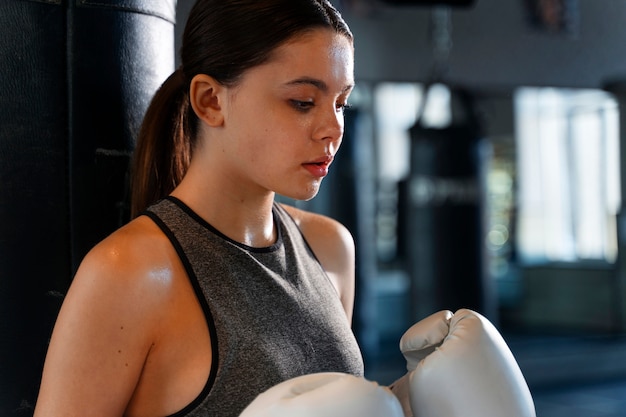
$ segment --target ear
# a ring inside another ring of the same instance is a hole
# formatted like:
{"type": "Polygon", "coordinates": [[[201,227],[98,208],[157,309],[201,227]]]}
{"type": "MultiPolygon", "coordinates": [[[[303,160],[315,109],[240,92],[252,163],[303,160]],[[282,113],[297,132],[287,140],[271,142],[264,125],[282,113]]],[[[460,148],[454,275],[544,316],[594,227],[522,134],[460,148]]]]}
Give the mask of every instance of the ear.
{"type": "Polygon", "coordinates": [[[222,98],[225,91],[224,87],[212,77],[204,74],[198,74],[191,79],[190,88],[190,103],[194,111],[198,117],[200,119],[210,126],[215,127],[222,126],[224,119],[222,112],[222,98]]]}

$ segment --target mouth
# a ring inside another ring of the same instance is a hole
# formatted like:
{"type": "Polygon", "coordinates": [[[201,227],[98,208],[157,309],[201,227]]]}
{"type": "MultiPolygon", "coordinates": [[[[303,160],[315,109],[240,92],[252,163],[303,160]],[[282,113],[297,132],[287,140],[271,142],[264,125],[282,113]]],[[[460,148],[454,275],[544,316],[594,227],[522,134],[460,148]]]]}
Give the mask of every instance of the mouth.
{"type": "Polygon", "coordinates": [[[308,170],[314,177],[321,178],[325,177],[328,173],[329,166],[330,166],[333,160],[333,156],[326,156],[302,164],[304,168],[308,170]]]}
{"type": "Polygon", "coordinates": [[[329,166],[332,162],[333,158],[331,157],[326,157],[315,161],[309,162],[311,164],[321,166],[329,166]]]}

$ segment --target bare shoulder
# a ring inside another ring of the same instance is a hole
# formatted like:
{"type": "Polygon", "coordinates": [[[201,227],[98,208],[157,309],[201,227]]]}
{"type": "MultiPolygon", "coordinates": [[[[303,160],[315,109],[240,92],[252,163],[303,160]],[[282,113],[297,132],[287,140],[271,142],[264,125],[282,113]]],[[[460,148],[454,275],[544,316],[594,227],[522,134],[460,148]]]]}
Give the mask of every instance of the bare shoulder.
{"type": "Polygon", "coordinates": [[[342,263],[344,257],[353,257],[354,253],[354,241],[352,236],[348,229],[341,223],[329,217],[300,209],[287,205],[283,205],[286,211],[291,215],[316,254],[318,258],[322,255],[328,253],[324,260],[320,258],[321,263],[328,262],[330,267],[334,263],[342,263]]]}
{"type": "Polygon", "coordinates": [[[107,313],[102,322],[106,323],[107,319],[120,321],[131,320],[142,326],[141,331],[135,334],[143,334],[151,338],[157,335],[149,335],[153,325],[158,329],[159,316],[174,293],[180,268],[179,260],[168,239],[153,221],[143,215],[113,233],[93,248],[83,260],[72,283],[66,302],[80,303],[87,302],[100,306],[107,313]]]}
{"type": "Polygon", "coordinates": [[[355,246],[353,238],[348,229],[339,222],[326,216],[306,211],[287,205],[282,205],[291,216],[299,227],[310,246],[337,290],[348,319],[351,320],[354,300],[355,276],[355,246]]]}
{"type": "Polygon", "coordinates": [[[93,248],[83,260],[76,274],[70,292],[75,287],[79,289],[88,286],[95,286],[102,295],[107,295],[107,291],[118,292],[117,297],[123,297],[124,293],[135,295],[140,292],[145,295],[140,300],[150,301],[150,297],[162,295],[161,290],[165,290],[168,283],[168,274],[171,274],[175,254],[166,237],[151,220],[146,217],[140,217],[116,231],[93,248]]]}
{"type": "Polygon", "coordinates": [[[113,233],[93,248],[84,259],[77,274],[77,278],[94,273],[95,277],[100,276],[103,271],[108,280],[123,281],[127,279],[137,284],[153,284],[152,273],[156,270],[161,270],[170,264],[173,252],[168,240],[152,220],[144,216],[134,220],[113,233]],[[147,279],[141,280],[142,276],[147,279]]]}
{"type": "Polygon", "coordinates": [[[96,414],[101,415],[122,415],[134,391],[148,354],[159,336],[164,304],[172,297],[173,275],[171,252],[164,237],[148,218],[139,218],[112,234],[89,252],[81,264],[66,296],[56,322],[47,355],[39,398],[35,415],[55,416],[96,414]]]}

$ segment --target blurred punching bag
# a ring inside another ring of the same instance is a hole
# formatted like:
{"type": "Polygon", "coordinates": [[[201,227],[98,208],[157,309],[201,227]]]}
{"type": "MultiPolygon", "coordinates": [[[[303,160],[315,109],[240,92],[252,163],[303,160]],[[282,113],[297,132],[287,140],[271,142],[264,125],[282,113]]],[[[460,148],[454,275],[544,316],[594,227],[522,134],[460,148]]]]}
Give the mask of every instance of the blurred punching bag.
{"type": "Polygon", "coordinates": [[[0,416],[31,415],[38,389],[48,340],[63,297],[81,260],[88,250],[127,220],[127,180],[130,157],[142,117],[154,92],[174,69],[174,27],[177,0],[1,0],[0,5],[0,416]]]}
{"type": "Polygon", "coordinates": [[[410,130],[411,142],[410,177],[400,187],[400,212],[404,222],[400,232],[401,246],[411,278],[411,300],[414,319],[420,319],[433,312],[442,309],[470,308],[489,316],[494,315],[488,305],[488,284],[484,271],[484,171],[487,146],[481,137],[481,129],[470,94],[462,89],[433,85],[425,93],[422,113],[410,130]],[[449,119],[430,126],[427,116],[437,101],[444,102],[449,119]]]}

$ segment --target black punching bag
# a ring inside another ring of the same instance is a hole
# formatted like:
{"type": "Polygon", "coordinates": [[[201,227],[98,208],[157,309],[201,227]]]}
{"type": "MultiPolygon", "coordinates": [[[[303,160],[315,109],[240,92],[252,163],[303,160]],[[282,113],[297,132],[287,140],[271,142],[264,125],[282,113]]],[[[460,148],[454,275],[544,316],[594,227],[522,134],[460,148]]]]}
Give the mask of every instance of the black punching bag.
{"type": "Polygon", "coordinates": [[[440,309],[470,308],[489,316],[493,315],[488,306],[488,284],[485,276],[484,223],[484,193],[485,143],[482,139],[480,123],[475,113],[471,95],[462,89],[448,88],[450,95],[450,122],[443,126],[434,127],[426,125],[424,117],[419,117],[410,131],[411,141],[411,162],[409,179],[401,186],[401,211],[404,221],[400,233],[403,250],[411,278],[413,320],[420,319],[440,309]]]}
{"type": "Polygon", "coordinates": [[[60,304],[81,259],[91,247],[127,220],[127,180],[129,160],[141,119],[154,92],[174,69],[174,28],[176,0],[1,0],[0,5],[0,416],[31,415],[38,390],[47,345],[60,304]]]}

